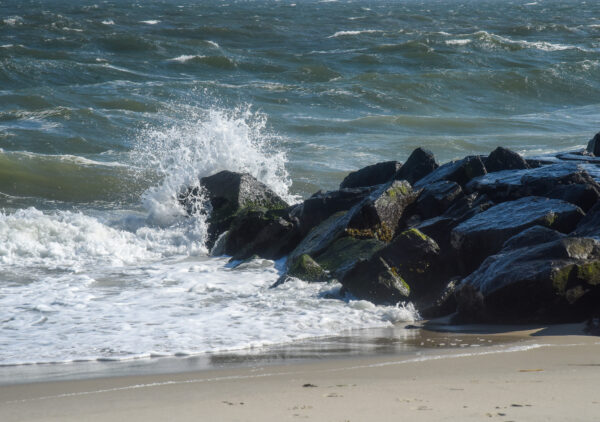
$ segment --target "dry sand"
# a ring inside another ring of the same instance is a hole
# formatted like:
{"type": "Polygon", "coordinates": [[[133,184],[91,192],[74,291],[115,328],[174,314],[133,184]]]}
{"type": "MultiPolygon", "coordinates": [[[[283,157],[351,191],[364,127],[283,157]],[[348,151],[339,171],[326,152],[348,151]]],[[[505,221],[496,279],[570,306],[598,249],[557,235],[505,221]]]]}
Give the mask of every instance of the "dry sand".
{"type": "Polygon", "coordinates": [[[325,421],[455,421],[472,420],[525,421],[600,421],[600,337],[573,335],[573,325],[554,332],[547,330],[519,333],[529,337],[527,341],[491,347],[467,347],[430,351],[414,356],[378,356],[365,358],[335,359],[286,365],[213,370],[166,375],[152,375],[0,386],[0,421],[283,421],[302,420],[325,421]]]}

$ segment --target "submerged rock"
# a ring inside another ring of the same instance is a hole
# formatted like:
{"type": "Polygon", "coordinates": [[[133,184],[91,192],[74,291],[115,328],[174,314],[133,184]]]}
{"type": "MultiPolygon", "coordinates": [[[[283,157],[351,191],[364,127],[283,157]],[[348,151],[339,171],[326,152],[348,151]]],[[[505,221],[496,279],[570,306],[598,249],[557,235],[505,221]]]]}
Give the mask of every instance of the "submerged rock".
{"type": "Polygon", "coordinates": [[[398,171],[394,177],[397,180],[407,180],[411,185],[423,178],[439,167],[438,163],[436,161],[432,152],[423,148],[416,148],[411,154],[407,160],[398,171]]]}
{"type": "Polygon", "coordinates": [[[346,176],[340,185],[340,189],[347,188],[352,188],[370,186],[382,184],[392,180],[394,176],[401,167],[402,163],[395,161],[387,161],[368,166],[353,172],[346,176]]]}
{"type": "MultiPolygon", "coordinates": [[[[568,321],[581,319],[591,315],[599,309],[600,277],[600,243],[595,239],[575,237],[563,237],[557,234],[555,239],[539,244],[531,242],[524,243],[511,239],[499,253],[487,258],[477,270],[463,280],[456,293],[459,318],[468,321],[520,322],[531,321],[568,321]]],[[[528,239],[527,233],[521,233],[521,239],[528,239]]],[[[538,231],[538,237],[540,228],[530,228],[530,232],[538,231]]]]}
{"type": "Polygon", "coordinates": [[[566,233],[572,231],[584,214],[580,208],[572,204],[560,200],[537,197],[527,197],[518,200],[501,203],[465,221],[452,230],[451,237],[452,246],[458,251],[460,263],[464,272],[469,273],[478,267],[485,258],[498,252],[506,240],[528,228],[539,224],[566,233]]]}
{"type": "Polygon", "coordinates": [[[298,278],[305,281],[314,282],[322,282],[326,281],[330,278],[329,273],[325,270],[307,254],[303,254],[295,261],[293,266],[289,270],[287,275],[298,278]]]}

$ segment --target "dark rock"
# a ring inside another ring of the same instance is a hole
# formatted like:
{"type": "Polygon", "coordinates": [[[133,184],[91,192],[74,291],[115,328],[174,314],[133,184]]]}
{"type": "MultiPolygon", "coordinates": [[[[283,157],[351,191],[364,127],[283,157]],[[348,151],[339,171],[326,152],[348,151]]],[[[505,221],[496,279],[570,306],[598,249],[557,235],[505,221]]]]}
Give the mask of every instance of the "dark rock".
{"type": "Polygon", "coordinates": [[[579,206],[586,211],[600,199],[600,186],[594,178],[598,171],[597,166],[574,163],[560,163],[529,170],[508,170],[491,173],[474,179],[464,187],[467,192],[477,192],[484,193],[497,202],[512,200],[528,196],[541,196],[549,198],[565,200],[579,206]]]}
{"type": "Polygon", "coordinates": [[[322,282],[326,281],[330,278],[329,273],[325,270],[307,254],[302,255],[295,261],[293,266],[289,269],[288,274],[289,276],[298,278],[305,281],[312,282],[322,282]]]}
{"type": "Polygon", "coordinates": [[[369,187],[341,189],[337,191],[332,191],[324,193],[318,192],[297,206],[294,206],[290,213],[292,217],[297,219],[301,234],[304,236],[314,227],[324,221],[332,215],[341,211],[347,211],[353,206],[362,201],[371,193],[381,186],[369,187]]]}
{"type": "Polygon", "coordinates": [[[530,167],[525,160],[517,153],[508,149],[502,147],[498,147],[491,153],[490,153],[485,162],[485,166],[488,173],[504,170],[526,169],[530,167]]]}
{"type": "Polygon", "coordinates": [[[200,178],[200,184],[202,188],[202,192],[197,188],[189,189],[179,196],[180,203],[191,213],[197,208],[206,209],[210,207],[211,211],[208,219],[209,227],[209,237],[207,243],[210,249],[221,233],[227,231],[236,214],[244,209],[254,209],[263,208],[269,210],[287,208],[288,204],[268,187],[250,175],[228,171],[222,171],[211,176],[200,178]],[[198,207],[198,201],[206,200],[207,204],[198,207]]]}
{"type": "Polygon", "coordinates": [[[402,164],[396,161],[387,161],[368,166],[353,172],[346,176],[340,185],[340,189],[361,187],[378,185],[385,183],[393,179],[397,171],[401,168],[402,164]]]}
{"type": "Polygon", "coordinates": [[[435,241],[415,229],[411,229],[398,235],[391,243],[372,254],[370,258],[358,261],[340,280],[345,289],[360,299],[370,300],[376,303],[395,303],[399,298],[408,297],[412,300],[417,300],[439,289],[444,280],[443,275],[439,273],[439,268],[436,264],[439,256],[439,248],[435,241]],[[388,289],[382,287],[381,280],[389,280],[391,275],[394,280],[398,281],[411,291],[399,296],[394,290],[398,288],[395,284],[388,289]]]}
{"type": "Polygon", "coordinates": [[[595,237],[600,238],[600,202],[597,202],[587,213],[581,220],[572,234],[576,236],[595,237]]]}
{"type": "Polygon", "coordinates": [[[245,209],[237,214],[231,224],[222,248],[222,254],[231,255],[233,260],[245,259],[251,256],[256,255],[266,259],[279,259],[294,249],[301,240],[300,234],[296,225],[289,221],[289,217],[286,210],[266,210],[262,209],[256,210],[245,209]]]}
{"type": "Polygon", "coordinates": [[[422,220],[438,216],[442,214],[459,198],[464,195],[461,186],[454,182],[443,180],[425,186],[421,191],[412,211],[419,215],[422,220]]]}
{"type": "Polygon", "coordinates": [[[460,278],[455,278],[450,280],[438,295],[430,303],[420,304],[419,308],[421,317],[429,319],[436,318],[445,316],[453,313],[457,310],[456,291],[460,283],[460,278]]]}
{"type": "Polygon", "coordinates": [[[384,241],[390,241],[393,237],[396,227],[404,209],[416,196],[407,181],[394,181],[384,185],[381,185],[367,197],[347,211],[335,213],[310,231],[299,244],[290,254],[288,260],[288,265],[293,265],[294,260],[302,254],[308,254],[315,257],[322,253],[339,238],[345,235],[349,235],[358,238],[372,238],[384,241]]]}
{"type": "Polygon", "coordinates": [[[359,260],[366,260],[386,245],[384,242],[372,238],[364,239],[358,239],[351,236],[344,236],[332,243],[325,251],[318,255],[315,259],[323,269],[330,271],[333,278],[340,278],[359,260]]]}
{"type": "Polygon", "coordinates": [[[514,201],[506,202],[496,205],[458,225],[451,233],[451,244],[459,253],[461,267],[465,273],[469,273],[478,267],[485,258],[498,252],[506,240],[524,230],[535,225],[542,225],[566,233],[572,231],[584,214],[582,210],[574,205],[560,200],[537,197],[527,197],[514,201]]]}
{"type": "MultiPolygon", "coordinates": [[[[566,237],[537,245],[529,245],[514,249],[507,247],[497,254],[487,258],[477,270],[463,280],[457,292],[458,312],[462,320],[504,322],[544,321],[559,322],[579,320],[598,310],[598,300],[600,288],[600,244],[597,240],[586,238],[566,237]]],[[[506,242],[513,246],[519,242],[506,242]]]]}
{"type": "Polygon", "coordinates": [[[423,178],[439,167],[432,152],[423,148],[416,148],[411,154],[407,160],[398,171],[394,177],[397,180],[407,180],[411,185],[423,178]]]}
{"type": "Polygon", "coordinates": [[[533,246],[562,239],[567,236],[566,235],[557,231],[540,225],[537,225],[523,231],[507,240],[503,245],[502,250],[504,251],[513,250],[530,246],[533,246]]]}
{"type": "Polygon", "coordinates": [[[384,259],[379,257],[378,259],[364,260],[359,261],[344,275],[343,284],[345,290],[359,299],[368,300],[377,304],[395,304],[402,300],[407,300],[410,293],[410,289],[408,285],[384,259]]]}
{"type": "Polygon", "coordinates": [[[586,150],[588,153],[594,156],[600,156],[600,132],[599,132],[589,141],[586,150]]]}
{"type": "Polygon", "coordinates": [[[487,173],[486,169],[480,157],[478,156],[468,156],[463,159],[447,163],[441,166],[423,178],[417,181],[414,185],[415,188],[421,188],[429,184],[443,180],[447,180],[455,182],[462,186],[466,185],[469,181],[475,177],[483,175],[487,173]]]}
{"type": "Polygon", "coordinates": [[[371,194],[369,198],[364,203],[353,215],[348,225],[348,230],[349,234],[359,237],[372,237],[387,241],[391,240],[397,228],[405,209],[417,199],[417,193],[413,191],[411,186],[408,182],[404,181],[394,181],[381,189],[371,194]]]}

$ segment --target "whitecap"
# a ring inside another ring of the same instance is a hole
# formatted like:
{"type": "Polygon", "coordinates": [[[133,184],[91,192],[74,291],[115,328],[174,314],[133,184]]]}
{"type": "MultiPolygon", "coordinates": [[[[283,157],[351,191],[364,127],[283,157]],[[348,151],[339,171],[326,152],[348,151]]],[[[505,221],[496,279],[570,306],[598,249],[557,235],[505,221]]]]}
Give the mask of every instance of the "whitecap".
{"type": "Polygon", "coordinates": [[[155,25],[161,22],[160,20],[144,20],[139,22],[142,23],[150,25],[155,25]]]}
{"type": "Polygon", "coordinates": [[[111,19],[105,19],[107,20],[103,20],[101,23],[105,25],[113,25],[116,23],[111,19]]]}
{"type": "Polygon", "coordinates": [[[173,61],[183,63],[187,62],[194,59],[199,59],[204,58],[207,56],[199,55],[180,55],[180,56],[170,59],[169,60],[169,61],[173,61]]]}
{"type": "Polygon", "coordinates": [[[206,44],[207,43],[215,48],[220,48],[219,44],[216,42],[210,40],[206,40],[206,44]]]}
{"type": "Polygon", "coordinates": [[[472,42],[472,40],[470,39],[454,39],[450,40],[447,40],[444,42],[448,45],[466,45],[472,42]]]}
{"type": "Polygon", "coordinates": [[[364,34],[380,33],[385,31],[381,30],[368,29],[364,30],[353,30],[339,31],[328,37],[329,38],[335,38],[345,36],[350,36],[364,34]]]}

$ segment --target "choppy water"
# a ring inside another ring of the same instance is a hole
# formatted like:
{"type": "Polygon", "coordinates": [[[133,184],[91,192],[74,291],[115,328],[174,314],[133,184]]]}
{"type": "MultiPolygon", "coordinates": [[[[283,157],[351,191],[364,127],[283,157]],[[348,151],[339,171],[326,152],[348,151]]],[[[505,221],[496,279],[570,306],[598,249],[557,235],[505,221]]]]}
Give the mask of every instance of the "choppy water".
{"type": "Polygon", "coordinates": [[[347,171],[381,160],[404,159],[415,146],[427,146],[442,162],[470,153],[485,153],[502,144],[526,154],[581,147],[600,127],[600,3],[587,1],[304,1],[104,1],[2,1],[0,9],[0,209],[0,364],[198,353],[239,348],[337,333],[344,329],[379,326],[415,317],[411,309],[371,306],[363,302],[321,299],[323,295],[340,287],[293,283],[271,291],[267,288],[277,277],[277,264],[262,261],[234,271],[223,259],[208,258],[203,244],[205,226],[202,218],[185,218],[174,197],[180,186],[221,169],[249,171],[292,202],[321,188],[334,188],[347,171]]]}

